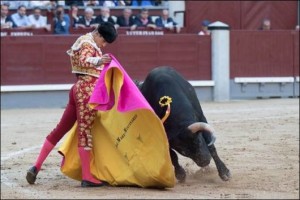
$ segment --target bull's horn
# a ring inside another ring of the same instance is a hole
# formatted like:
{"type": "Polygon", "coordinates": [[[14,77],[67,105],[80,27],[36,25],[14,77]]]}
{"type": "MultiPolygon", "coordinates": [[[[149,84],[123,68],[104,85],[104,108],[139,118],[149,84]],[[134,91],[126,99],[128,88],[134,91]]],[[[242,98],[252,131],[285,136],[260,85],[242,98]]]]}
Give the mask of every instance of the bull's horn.
{"type": "Polygon", "coordinates": [[[188,127],[189,130],[193,132],[191,133],[195,133],[199,131],[207,131],[211,133],[212,134],[214,133],[214,129],[208,124],[203,122],[196,122],[194,123],[189,126],[188,127]]]}
{"type": "Polygon", "coordinates": [[[210,134],[211,138],[209,143],[208,146],[210,146],[215,143],[216,138],[214,134],[215,130],[214,132],[213,126],[212,128],[209,124],[202,122],[197,122],[192,124],[187,128],[193,133],[195,133],[199,131],[208,131],[210,134]]]}

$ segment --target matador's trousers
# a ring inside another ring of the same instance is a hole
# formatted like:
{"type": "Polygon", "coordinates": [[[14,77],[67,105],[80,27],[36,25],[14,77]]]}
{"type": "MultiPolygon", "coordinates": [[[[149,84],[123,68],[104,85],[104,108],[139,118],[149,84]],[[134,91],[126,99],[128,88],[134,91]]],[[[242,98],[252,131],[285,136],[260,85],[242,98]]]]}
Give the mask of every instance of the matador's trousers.
{"type": "Polygon", "coordinates": [[[96,84],[97,78],[87,75],[79,75],[76,83],[72,87],[69,93],[69,101],[62,116],[60,121],[57,125],[47,137],[47,140],[55,146],[59,141],[73,126],[77,119],[78,127],[77,125],[78,143],[78,147],[84,147],[87,149],[92,149],[92,138],[91,131],[96,114],[97,111],[92,109],[88,106],[88,102],[96,84]]]}

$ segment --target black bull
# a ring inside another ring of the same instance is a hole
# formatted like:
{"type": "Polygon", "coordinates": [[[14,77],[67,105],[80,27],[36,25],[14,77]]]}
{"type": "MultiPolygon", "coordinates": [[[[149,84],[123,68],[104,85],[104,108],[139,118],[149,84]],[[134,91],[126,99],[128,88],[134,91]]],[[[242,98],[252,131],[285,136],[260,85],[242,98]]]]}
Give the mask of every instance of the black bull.
{"type": "Polygon", "coordinates": [[[209,165],[211,158],[214,160],[220,177],[225,181],[229,180],[231,176],[230,172],[218,155],[214,144],[215,138],[213,135],[213,129],[208,125],[200,104],[195,92],[193,86],[171,67],[158,67],[150,72],[143,83],[136,82],[143,95],[160,118],[162,118],[166,115],[167,106],[161,107],[160,103],[161,97],[166,96],[171,97],[172,101],[170,105],[170,114],[164,123],[170,147],[170,154],[175,170],[176,178],[181,182],[185,180],[186,176],[186,172],[180,165],[178,161],[178,157],[175,150],[182,155],[191,158],[199,167],[204,167],[209,165]]]}

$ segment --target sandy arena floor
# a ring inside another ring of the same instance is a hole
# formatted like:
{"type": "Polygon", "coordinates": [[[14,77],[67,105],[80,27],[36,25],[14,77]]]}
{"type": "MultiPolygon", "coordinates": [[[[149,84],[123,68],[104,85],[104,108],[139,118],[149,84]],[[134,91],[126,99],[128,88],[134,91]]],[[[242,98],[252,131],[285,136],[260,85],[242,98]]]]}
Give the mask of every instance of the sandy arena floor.
{"type": "Polygon", "coordinates": [[[143,199],[147,198],[158,199],[170,198],[175,199],[205,199],[209,198],[232,199],[274,198],[278,199],[299,198],[299,98],[294,99],[272,99],[235,101],[218,103],[212,102],[206,102],[201,104],[208,120],[213,126],[216,131],[217,140],[215,144],[220,156],[232,173],[232,179],[224,183],[218,176],[215,163],[211,162],[209,171],[205,172],[195,165],[191,159],[179,156],[182,165],[189,174],[185,183],[177,183],[175,188],[162,190],[127,187],[81,188],[79,182],[64,176],[60,171],[61,156],[57,152],[59,145],[50,154],[43,166],[35,185],[29,185],[25,179],[26,171],[34,162],[45,137],[56,125],[64,109],[33,109],[1,110],[1,199],[15,198],[34,199],[50,198],[67,199],[81,199],[85,198],[98,199],[143,199]]]}

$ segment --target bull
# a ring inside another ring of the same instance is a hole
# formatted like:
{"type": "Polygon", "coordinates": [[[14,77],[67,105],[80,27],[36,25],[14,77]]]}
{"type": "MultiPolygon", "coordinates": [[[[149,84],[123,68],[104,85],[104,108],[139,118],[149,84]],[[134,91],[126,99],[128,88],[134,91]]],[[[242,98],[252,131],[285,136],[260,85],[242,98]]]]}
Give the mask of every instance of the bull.
{"type": "Polygon", "coordinates": [[[166,113],[170,113],[164,122],[164,126],[166,131],[170,147],[169,151],[173,166],[174,166],[176,179],[180,182],[184,182],[186,178],[186,173],[183,167],[179,163],[177,154],[175,151],[186,157],[190,158],[200,167],[205,167],[209,165],[212,157],[216,165],[220,178],[225,181],[229,180],[231,176],[230,171],[219,157],[214,143],[216,139],[213,128],[209,125],[203,112],[195,91],[192,85],[187,81],[176,71],[170,67],[157,67],[148,74],[143,83],[136,81],[136,83],[141,92],[150,105],[154,110],[158,117],[162,118],[166,117],[166,113]],[[169,112],[167,104],[169,103],[170,112],[169,112]],[[167,97],[164,99],[161,97],[167,97]]]}

